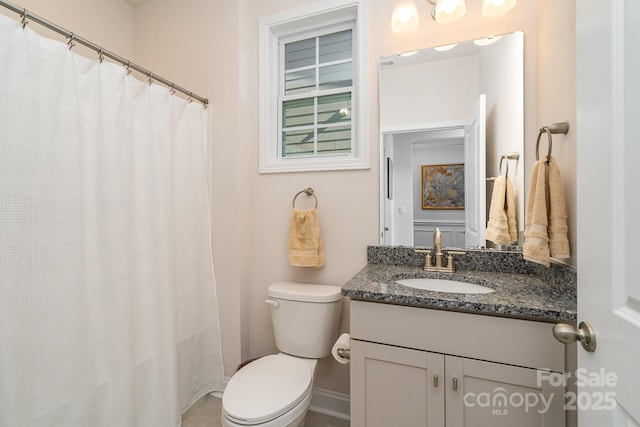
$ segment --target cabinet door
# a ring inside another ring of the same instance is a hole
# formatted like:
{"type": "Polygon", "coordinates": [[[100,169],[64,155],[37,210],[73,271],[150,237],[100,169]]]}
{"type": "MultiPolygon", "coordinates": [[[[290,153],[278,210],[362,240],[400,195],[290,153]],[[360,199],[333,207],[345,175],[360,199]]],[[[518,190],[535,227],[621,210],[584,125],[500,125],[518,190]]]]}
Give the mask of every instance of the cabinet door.
{"type": "Polygon", "coordinates": [[[468,359],[452,356],[445,356],[446,380],[446,411],[447,427],[561,427],[565,425],[564,402],[564,388],[560,381],[550,381],[550,376],[545,372],[532,369],[468,359]]]}
{"type": "Polygon", "coordinates": [[[419,426],[444,427],[444,355],[403,348],[352,340],[351,345],[351,427],[419,426]]]}

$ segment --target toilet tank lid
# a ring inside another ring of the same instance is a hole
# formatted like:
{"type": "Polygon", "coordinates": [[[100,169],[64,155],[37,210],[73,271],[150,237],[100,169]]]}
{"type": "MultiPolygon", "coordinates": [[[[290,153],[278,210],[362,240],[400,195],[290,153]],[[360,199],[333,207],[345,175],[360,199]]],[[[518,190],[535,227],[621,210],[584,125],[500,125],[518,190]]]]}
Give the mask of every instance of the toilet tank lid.
{"type": "Polygon", "coordinates": [[[268,297],[297,301],[325,303],[338,301],[341,297],[341,287],[337,286],[282,281],[271,284],[268,288],[268,297]]]}

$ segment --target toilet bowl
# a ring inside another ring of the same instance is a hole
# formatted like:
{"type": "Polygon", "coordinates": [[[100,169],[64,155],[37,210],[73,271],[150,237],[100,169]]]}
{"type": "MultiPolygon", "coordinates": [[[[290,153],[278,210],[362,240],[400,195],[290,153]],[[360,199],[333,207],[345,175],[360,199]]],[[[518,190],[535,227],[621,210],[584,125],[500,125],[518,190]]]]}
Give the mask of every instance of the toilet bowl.
{"type": "Polygon", "coordinates": [[[226,427],[254,426],[267,427],[302,427],[311,399],[318,358],[327,357],[337,336],[341,306],[341,287],[287,282],[278,282],[269,286],[267,302],[270,307],[276,345],[280,353],[266,356],[245,365],[230,380],[222,397],[222,425],[226,427]]]}
{"type": "Polygon", "coordinates": [[[280,353],[275,355],[269,355],[252,362],[244,367],[234,376],[227,386],[223,395],[223,410],[222,425],[227,427],[248,426],[275,427],[294,427],[302,424],[311,400],[313,381],[317,364],[317,359],[304,359],[280,353]]]}

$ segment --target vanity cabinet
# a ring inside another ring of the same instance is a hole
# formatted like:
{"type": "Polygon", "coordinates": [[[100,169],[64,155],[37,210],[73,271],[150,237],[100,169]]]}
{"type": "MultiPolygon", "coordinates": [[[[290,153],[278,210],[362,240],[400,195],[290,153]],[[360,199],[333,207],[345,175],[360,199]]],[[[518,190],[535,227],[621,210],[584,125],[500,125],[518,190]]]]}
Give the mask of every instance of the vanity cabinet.
{"type": "Polygon", "coordinates": [[[531,321],[356,301],[351,301],[351,426],[356,427],[403,426],[453,427],[548,426],[565,426],[564,401],[564,388],[560,381],[549,381],[550,373],[564,373],[564,346],[553,340],[551,324],[531,321]]]}

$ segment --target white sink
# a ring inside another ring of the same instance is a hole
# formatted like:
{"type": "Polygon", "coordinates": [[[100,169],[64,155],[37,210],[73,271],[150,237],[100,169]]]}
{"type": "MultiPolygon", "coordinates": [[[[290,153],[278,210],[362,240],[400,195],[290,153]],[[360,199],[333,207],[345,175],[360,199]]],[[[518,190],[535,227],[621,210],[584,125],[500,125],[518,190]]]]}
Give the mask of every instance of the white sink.
{"type": "Polygon", "coordinates": [[[419,278],[411,278],[407,279],[398,280],[395,282],[406,286],[418,289],[431,291],[452,293],[471,294],[481,294],[494,292],[494,289],[475,284],[445,279],[419,278]]]}

